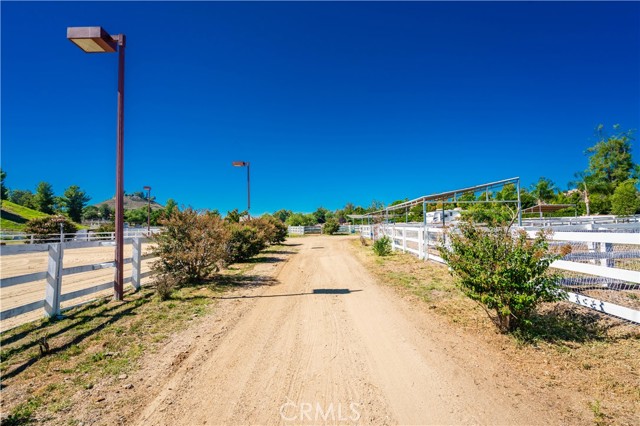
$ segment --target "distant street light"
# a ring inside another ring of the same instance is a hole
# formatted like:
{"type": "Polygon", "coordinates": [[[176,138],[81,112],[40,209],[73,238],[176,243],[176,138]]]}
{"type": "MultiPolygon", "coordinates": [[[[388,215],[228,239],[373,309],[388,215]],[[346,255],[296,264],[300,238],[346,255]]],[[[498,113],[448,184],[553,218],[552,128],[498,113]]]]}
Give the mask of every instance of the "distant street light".
{"type": "Polygon", "coordinates": [[[116,242],[115,259],[116,269],[114,281],[114,299],[123,300],[123,273],[124,257],[123,253],[124,237],[124,210],[123,205],[124,185],[123,181],[124,153],[124,73],[126,36],[122,34],[111,36],[101,27],[67,27],[67,38],[87,53],[112,53],[117,51],[119,53],[118,74],[117,119],[116,173],[116,189],[115,230],[115,238],[116,242]]]}
{"type": "Polygon", "coordinates": [[[235,161],[231,163],[235,167],[247,167],[247,188],[248,204],[247,213],[249,219],[250,217],[250,205],[251,207],[250,200],[250,162],[239,161],[235,161]]]}
{"type": "Polygon", "coordinates": [[[150,197],[151,187],[149,186],[144,186],[143,189],[149,192],[148,193],[147,197],[148,199],[148,236],[150,236],[150,201],[151,195],[150,197]]]}

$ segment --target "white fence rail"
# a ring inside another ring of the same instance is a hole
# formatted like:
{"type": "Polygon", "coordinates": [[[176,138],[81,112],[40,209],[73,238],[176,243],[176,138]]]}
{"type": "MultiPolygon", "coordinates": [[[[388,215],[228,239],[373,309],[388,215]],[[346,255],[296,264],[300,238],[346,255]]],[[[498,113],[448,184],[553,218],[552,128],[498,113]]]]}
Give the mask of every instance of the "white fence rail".
{"type": "MultiPolygon", "coordinates": [[[[47,270],[45,271],[4,278],[0,278],[0,290],[23,284],[46,279],[43,299],[7,309],[0,312],[0,321],[11,318],[43,308],[45,316],[54,317],[60,314],[61,310],[60,306],[61,302],[72,300],[113,287],[113,281],[65,293],[62,293],[62,281],[64,276],[115,267],[115,262],[105,262],[64,268],[63,262],[65,250],[106,246],[115,246],[115,242],[97,241],[71,241],[73,242],[1,246],[0,253],[2,257],[29,253],[48,252],[47,270]]],[[[142,254],[142,243],[148,241],[144,238],[138,237],[125,239],[125,244],[132,244],[132,257],[124,259],[124,264],[132,263],[132,272],[130,277],[125,277],[124,282],[130,283],[135,290],[140,288],[142,278],[148,276],[150,272],[141,273],[142,260],[149,259],[154,256],[142,254]]]]}
{"type": "MultiPolygon", "coordinates": [[[[81,230],[74,233],[57,233],[45,235],[31,234],[20,232],[4,231],[0,232],[0,241],[4,245],[8,244],[23,243],[29,244],[48,243],[71,241],[95,241],[99,240],[110,241],[115,241],[115,232],[96,232],[88,230],[81,230]]],[[[149,237],[149,233],[146,228],[125,228],[123,234],[125,238],[149,237]]],[[[149,230],[151,234],[161,232],[160,228],[153,227],[149,230]]]]}
{"type": "MultiPolygon", "coordinates": [[[[288,231],[289,235],[322,234],[322,225],[316,225],[314,226],[289,226],[288,231]]],[[[361,225],[339,225],[338,233],[346,234],[350,234],[359,232],[361,225]]]]}
{"type": "MultiPolygon", "coordinates": [[[[553,242],[584,245],[586,249],[579,253],[574,253],[554,262],[551,267],[565,271],[605,279],[602,288],[613,290],[623,289],[628,290],[640,290],[640,271],[615,266],[615,259],[631,259],[640,262],[640,232],[594,232],[555,232],[549,237],[553,242]],[[614,245],[626,248],[623,250],[613,250],[614,245]],[[606,284],[607,280],[614,284],[606,284]]],[[[422,259],[444,263],[437,250],[442,243],[443,229],[420,225],[394,224],[385,224],[381,225],[365,225],[360,227],[361,236],[376,240],[386,235],[391,241],[392,249],[410,253],[422,259]]],[[[568,291],[569,301],[640,324],[640,311],[568,291]]],[[[535,236],[536,231],[528,230],[529,237],[535,236]]]]}

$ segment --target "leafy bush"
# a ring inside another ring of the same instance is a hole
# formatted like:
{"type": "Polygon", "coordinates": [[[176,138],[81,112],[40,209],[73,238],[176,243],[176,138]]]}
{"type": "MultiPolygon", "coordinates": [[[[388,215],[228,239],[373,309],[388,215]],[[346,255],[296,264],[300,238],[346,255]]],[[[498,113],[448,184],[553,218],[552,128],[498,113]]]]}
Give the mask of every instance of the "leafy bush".
{"type": "Polygon", "coordinates": [[[450,267],[453,275],[459,278],[458,285],[468,297],[479,302],[496,313],[495,324],[503,331],[511,331],[530,324],[530,318],[539,302],[560,300],[564,293],[558,286],[560,276],[548,273],[548,266],[560,256],[550,253],[546,237],[541,231],[534,240],[528,240],[525,231],[512,235],[508,227],[493,227],[485,229],[476,226],[472,223],[461,223],[458,232],[447,234],[449,248],[444,246],[439,247],[440,255],[450,267]]]}
{"type": "Polygon", "coordinates": [[[60,223],[62,223],[64,234],[74,234],[77,230],[76,225],[64,216],[45,216],[47,217],[34,218],[27,222],[25,226],[25,232],[28,234],[33,234],[37,235],[34,239],[35,242],[43,242],[49,240],[59,240],[60,230],[60,223]]]}
{"type": "Polygon", "coordinates": [[[333,218],[329,218],[331,219],[327,219],[323,226],[323,233],[325,234],[332,235],[338,232],[340,226],[338,222],[333,218]]]}
{"type": "Polygon", "coordinates": [[[160,222],[165,227],[164,231],[152,237],[157,246],[152,251],[160,259],[153,264],[153,271],[159,275],[168,274],[185,282],[197,282],[210,277],[212,273],[218,271],[221,265],[229,260],[228,246],[230,235],[230,231],[218,215],[197,211],[191,208],[187,208],[181,211],[175,208],[171,214],[160,222]]]}
{"type": "Polygon", "coordinates": [[[636,180],[627,180],[618,186],[611,197],[611,212],[616,215],[626,216],[627,215],[633,215],[640,207],[640,194],[636,188],[636,180]]]}
{"type": "Polygon", "coordinates": [[[258,254],[260,251],[266,247],[267,243],[264,232],[260,231],[257,227],[250,224],[244,224],[228,223],[227,226],[230,231],[230,237],[228,247],[228,258],[231,263],[243,262],[258,254]]]}
{"type": "Polygon", "coordinates": [[[392,250],[390,237],[385,236],[373,242],[373,250],[376,255],[381,256],[386,256],[392,253],[392,250]]]}
{"type": "Polygon", "coordinates": [[[250,221],[249,223],[263,233],[265,239],[268,244],[278,244],[284,242],[287,236],[288,230],[287,226],[281,220],[269,215],[264,215],[261,217],[250,221]]]}

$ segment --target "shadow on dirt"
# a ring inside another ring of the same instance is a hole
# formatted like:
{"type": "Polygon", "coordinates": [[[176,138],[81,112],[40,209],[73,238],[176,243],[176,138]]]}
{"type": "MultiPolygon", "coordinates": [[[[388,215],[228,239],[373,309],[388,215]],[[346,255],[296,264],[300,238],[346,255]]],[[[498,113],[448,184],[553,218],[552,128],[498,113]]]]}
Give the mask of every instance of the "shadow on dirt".
{"type": "Polygon", "coordinates": [[[341,295],[353,293],[362,291],[364,290],[358,289],[354,290],[346,289],[313,289],[313,292],[292,293],[284,294],[264,295],[248,296],[226,296],[214,297],[217,299],[242,299],[265,298],[283,297],[298,296],[321,295],[323,294],[332,295],[341,295]]]}

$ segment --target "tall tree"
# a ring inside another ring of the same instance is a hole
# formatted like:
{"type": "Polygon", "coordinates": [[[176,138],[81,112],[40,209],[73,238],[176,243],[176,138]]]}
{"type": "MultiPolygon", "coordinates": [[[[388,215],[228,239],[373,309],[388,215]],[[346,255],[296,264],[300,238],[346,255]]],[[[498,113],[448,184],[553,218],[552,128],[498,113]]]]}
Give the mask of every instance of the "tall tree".
{"type": "Polygon", "coordinates": [[[317,209],[313,214],[316,220],[316,223],[321,224],[326,222],[326,218],[328,211],[327,209],[321,206],[317,208],[317,209]]]}
{"type": "Polygon", "coordinates": [[[66,189],[61,201],[68,216],[75,222],[81,222],[83,210],[86,204],[90,199],[90,197],[76,185],[72,185],[66,189]]]}
{"type": "Polygon", "coordinates": [[[112,215],[112,210],[109,206],[108,204],[104,203],[102,204],[101,204],[99,208],[100,216],[103,220],[108,220],[112,215]]]}
{"type": "Polygon", "coordinates": [[[554,183],[549,179],[544,177],[540,177],[537,183],[532,186],[531,193],[538,201],[539,205],[550,201],[555,197],[557,189],[554,183]]]}
{"type": "Polygon", "coordinates": [[[5,185],[6,172],[4,172],[0,167],[0,200],[4,200],[9,198],[9,193],[7,188],[5,185]]]}
{"type": "Polygon", "coordinates": [[[589,155],[589,164],[586,174],[592,177],[594,187],[591,192],[600,192],[607,195],[612,195],[618,185],[630,179],[638,178],[640,173],[640,166],[633,163],[631,152],[631,143],[634,139],[633,132],[629,130],[621,132],[618,125],[612,126],[616,133],[612,135],[608,135],[604,129],[604,125],[599,125],[596,130],[596,134],[598,141],[595,145],[587,149],[586,154],[589,155]]]}
{"type": "Polygon", "coordinates": [[[34,195],[31,191],[27,190],[14,189],[10,192],[9,199],[13,203],[29,208],[35,208],[34,199],[34,195]]]}
{"type": "Polygon", "coordinates": [[[54,207],[54,193],[51,184],[43,181],[39,183],[36,189],[36,193],[34,197],[34,202],[37,210],[49,214],[53,214],[54,212],[53,205],[54,207]]]}
{"type": "Polygon", "coordinates": [[[282,209],[277,211],[272,215],[275,217],[281,221],[284,222],[288,219],[287,218],[293,213],[289,210],[282,209]]]}
{"type": "Polygon", "coordinates": [[[176,201],[170,198],[166,202],[164,211],[165,217],[169,218],[174,211],[178,209],[178,206],[176,201]]]}

